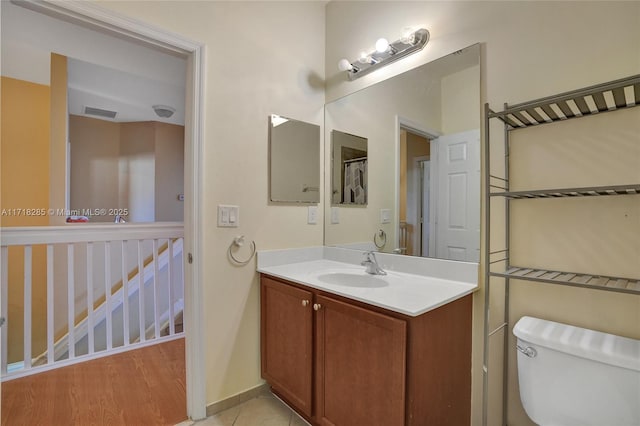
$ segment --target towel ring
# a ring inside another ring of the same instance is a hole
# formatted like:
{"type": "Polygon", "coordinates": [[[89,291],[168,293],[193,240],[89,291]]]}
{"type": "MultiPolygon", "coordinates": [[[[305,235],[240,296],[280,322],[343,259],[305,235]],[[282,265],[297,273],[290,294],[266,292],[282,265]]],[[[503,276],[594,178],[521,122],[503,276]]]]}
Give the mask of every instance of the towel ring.
{"type": "Polygon", "coordinates": [[[385,231],[381,229],[378,232],[374,233],[374,235],[373,239],[374,243],[377,248],[383,248],[387,241],[387,236],[385,231]],[[378,244],[378,237],[380,237],[381,241],[382,241],[381,244],[378,244]]]}
{"type": "Polygon", "coordinates": [[[228,255],[233,262],[238,265],[243,266],[248,264],[252,259],[256,253],[256,248],[255,241],[252,240],[250,244],[251,248],[251,253],[249,257],[245,260],[240,260],[235,257],[233,253],[233,247],[240,247],[244,244],[245,240],[243,234],[242,236],[238,236],[234,238],[228,249],[228,255]]]}

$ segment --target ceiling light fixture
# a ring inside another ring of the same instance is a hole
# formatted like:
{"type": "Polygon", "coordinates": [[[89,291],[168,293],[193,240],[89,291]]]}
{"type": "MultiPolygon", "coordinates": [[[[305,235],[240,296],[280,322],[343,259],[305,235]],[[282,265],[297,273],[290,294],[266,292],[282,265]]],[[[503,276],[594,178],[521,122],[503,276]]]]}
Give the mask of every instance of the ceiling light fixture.
{"type": "Polygon", "coordinates": [[[383,66],[396,61],[411,54],[423,49],[429,40],[429,31],[425,29],[418,29],[416,32],[406,28],[402,32],[402,37],[391,44],[387,39],[382,38],[378,39],[375,45],[375,51],[370,53],[362,52],[357,61],[350,61],[346,59],[341,59],[338,64],[339,71],[347,71],[349,80],[354,80],[375,70],[383,66]]]}
{"type": "Polygon", "coordinates": [[[152,107],[154,111],[158,116],[162,118],[166,118],[170,117],[174,114],[175,110],[173,107],[164,105],[153,105],[152,107]]]}

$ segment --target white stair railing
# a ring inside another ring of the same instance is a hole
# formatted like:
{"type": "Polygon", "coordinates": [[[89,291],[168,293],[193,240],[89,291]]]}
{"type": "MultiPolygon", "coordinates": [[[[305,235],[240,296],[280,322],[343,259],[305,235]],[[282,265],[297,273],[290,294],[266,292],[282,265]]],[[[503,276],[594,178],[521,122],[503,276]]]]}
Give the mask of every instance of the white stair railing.
{"type": "Polygon", "coordinates": [[[183,307],[183,223],[141,224],[80,224],[49,227],[1,228],[1,314],[8,322],[1,329],[0,369],[3,381],[97,357],[179,337],[183,334],[176,332],[175,319],[183,307]],[[46,299],[46,315],[40,306],[33,301],[46,299]],[[16,297],[21,283],[23,291],[16,297]],[[22,342],[22,351],[15,350],[22,342]]]}

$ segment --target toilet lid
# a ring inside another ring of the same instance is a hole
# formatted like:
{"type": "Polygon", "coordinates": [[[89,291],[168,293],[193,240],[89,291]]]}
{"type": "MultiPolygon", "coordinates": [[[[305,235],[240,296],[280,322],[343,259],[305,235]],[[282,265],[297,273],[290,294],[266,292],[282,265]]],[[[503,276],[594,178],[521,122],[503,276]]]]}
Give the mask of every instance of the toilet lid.
{"type": "Polygon", "coordinates": [[[573,355],[640,372],[640,340],[633,339],[546,320],[525,316],[516,323],[513,330],[514,335],[523,341],[573,355]]]}

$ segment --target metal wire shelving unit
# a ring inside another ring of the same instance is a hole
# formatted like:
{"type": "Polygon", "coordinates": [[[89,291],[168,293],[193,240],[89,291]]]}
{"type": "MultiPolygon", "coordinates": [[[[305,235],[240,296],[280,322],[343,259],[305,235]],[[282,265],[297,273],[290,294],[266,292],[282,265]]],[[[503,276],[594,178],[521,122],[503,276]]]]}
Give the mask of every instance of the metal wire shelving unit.
{"type": "MultiPolygon", "coordinates": [[[[498,112],[492,111],[487,103],[484,108],[486,173],[484,182],[486,211],[485,220],[485,297],[483,373],[483,425],[487,426],[489,379],[489,337],[508,326],[509,312],[509,283],[512,279],[635,294],[640,296],[640,278],[606,276],[564,271],[549,270],[510,264],[510,203],[519,200],[622,196],[640,196],[640,181],[623,185],[570,188],[552,188],[523,191],[510,191],[509,172],[510,133],[515,130],[554,123],[571,119],[591,116],[634,107],[640,105],[640,74],[629,77],[514,105],[504,104],[504,109],[498,112]],[[504,123],[504,177],[491,174],[490,160],[491,144],[490,126],[493,119],[497,119],[504,123]],[[494,330],[490,330],[489,311],[491,280],[494,276],[504,279],[504,315],[502,323],[494,330]],[[496,198],[504,199],[505,247],[493,252],[491,246],[491,200],[496,198]]],[[[506,424],[508,355],[508,333],[504,332],[503,375],[503,403],[502,424],[506,424]]]]}

